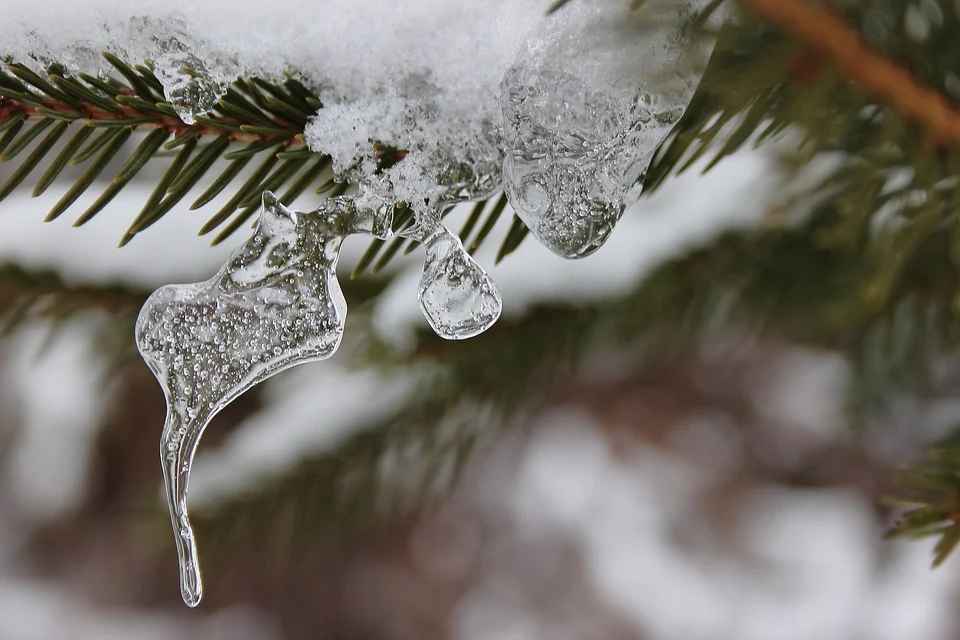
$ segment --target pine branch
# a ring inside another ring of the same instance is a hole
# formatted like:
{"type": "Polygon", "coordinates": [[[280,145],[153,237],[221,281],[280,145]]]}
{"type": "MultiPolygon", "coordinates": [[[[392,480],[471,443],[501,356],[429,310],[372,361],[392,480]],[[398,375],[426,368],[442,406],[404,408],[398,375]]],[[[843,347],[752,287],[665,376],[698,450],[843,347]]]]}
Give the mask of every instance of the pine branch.
{"type": "Polygon", "coordinates": [[[948,441],[940,446],[932,448],[924,459],[900,474],[900,494],[889,499],[891,504],[902,509],[902,514],[887,534],[891,537],[917,539],[936,537],[938,541],[933,550],[933,566],[937,567],[943,564],[960,543],[960,469],[960,448],[955,441],[948,441]]]}
{"type": "Polygon", "coordinates": [[[60,325],[82,312],[93,311],[105,312],[129,324],[130,318],[136,314],[146,298],[146,293],[123,285],[109,284],[96,286],[67,284],[58,272],[51,270],[32,271],[13,264],[0,265],[0,335],[6,335],[27,323],[39,320],[60,325]]]}
{"type": "MultiPolygon", "coordinates": [[[[193,140],[197,152],[191,163],[174,161],[175,171],[141,214],[141,218],[154,222],[171,210],[229,149],[234,143],[247,143],[247,149],[261,151],[275,146],[283,150],[303,147],[302,126],[271,113],[236,108],[244,98],[232,89],[218,104],[213,113],[192,125],[182,123],[171,105],[163,101],[159,82],[148,67],[142,66],[135,68],[108,53],[104,56],[126,81],[69,75],[56,66],[51,67],[45,79],[24,65],[12,62],[6,66],[9,73],[0,71],[0,126],[9,125],[10,134],[2,160],[13,160],[52,122],[59,123],[0,189],[0,200],[13,192],[51,151],[73,122],[82,125],[49,166],[34,190],[35,195],[42,194],[68,164],[87,164],[88,168],[47,216],[50,221],[65,213],[121,152],[127,139],[136,130],[153,130],[138,145],[102,194],[76,221],[77,225],[86,223],[105,208],[149,161],[158,158],[163,150],[182,148],[193,140]],[[23,122],[38,121],[21,133],[23,122]],[[213,138],[208,144],[196,144],[204,138],[213,138]],[[95,133],[93,142],[85,146],[86,139],[95,133]]],[[[220,173],[220,189],[225,188],[235,175],[220,173]]],[[[283,88],[271,86],[278,95],[292,100],[283,88]]],[[[136,235],[141,229],[132,228],[128,236],[136,235]]]]}
{"type": "MultiPolygon", "coordinates": [[[[746,146],[766,143],[788,129],[802,137],[782,158],[789,177],[822,158],[831,158],[830,171],[821,180],[779,204],[780,212],[812,212],[818,219],[817,235],[808,239],[813,247],[864,264],[863,283],[854,306],[864,314],[882,313],[919,283],[909,273],[916,260],[940,256],[939,268],[951,272],[960,252],[960,225],[956,216],[960,187],[955,178],[960,159],[951,148],[932,146],[927,122],[905,114],[828,64],[832,61],[761,17],[743,16],[724,25],[707,72],[684,117],[653,162],[648,173],[647,191],[656,190],[670,174],[682,172],[713,153],[704,170],[746,146]],[[931,242],[948,237],[955,248],[925,256],[921,255],[931,242]]],[[[920,60],[942,55],[943,43],[934,35],[921,45],[904,32],[889,34],[882,49],[869,57],[871,65],[885,59],[896,60],[901,69],[920,60]]],[[[949,67],[926,68],[922,86],[945,86],[949,67]]],[[[847,24],[870,22],[869,7],[850,7],[847,24]]],[[[949,284],[937,294],[942,308],[948,308],[957,290],[949,284]]],[[[906,7],[896,6],[890,23],[902,24],[906,7]]],[[[910,95],[922,82],[914,79],[904,90],[910,95]]]]}
{"type": "MultiPolygon", "coordinates": [[[[24,65],[9,63],[10,76],[0,70],[0,136],[0,150],[11,147],[0,160],[12,159],[53,121],[62,122],[23,163],[0,192],[0,200],[14,191],[55,147],[72,122],[82,124],[42,174],[33,190],[35,197],[44,193],[68,164],[88,164],[87,168],[45,218],[53,221],[68,210],[94,184],[110,162],[122,155],[126,141],[134,131],[155,130],[141,141],[103,193],[73,223],[79,227],[96,217],[136,176],[146,164],[173,150],[179,150],[154,193],[119,242],[124,246],[167,214],[197,185],[207,186],[190,208],[198,209],[232,187],[235,195],[201,227],[201,235],[220,229],[211,244],[222,243],[255,215],[259,192],[290,187],[281,199],[289,205],[319,181],[318,194],[337,195],[350,187],[333,182],[323,158],[303,146],[303,129],[309,117],[322,106],[319,98],[294,78],[281,84],[257,78],[241,78],[234,83],[209,116],[197,118],[195,125],[183,125],[170,104],[163,101],[162,87],[148,65],[132,66],[109,53],[104,56],[122,78],[69,77],[55,64],[44,79],[24,65]],[[259,157],[262,162],[240,187],[231,186],[249,163],[259,157]],[[230,161],[208,184],[203,180],[219,160],[230,161]],[[25,123],[39,119],[41,123],[23,131],[25,123]]],[[[486,202],[478,203],[461,239],[473,253],[485,243],[507,204],[501,195],[489,209],[486,202]],[[468,238],[486,211],[475,238],[468,238]]],[[[356,277],[370,269],[381,272],[396,257],[418,248],[417,242],[398,240],[388,243],[374,240],[353,272],[356,277]]],[[[513,253],[530,234],[523,222],[515,216],[496,253],[497,263],[513,253]]],[[[407,152],[373,143],[385,168],[403,159],[407,152]]],[[[400,216],[397,229],[408,222],[400,216]]]]}
{"type": "MultiPolygon", "coordinates": [[[[121,239],[121,247],[160,220],[196,188],[203,190],[190,209],[201,209],[223,193],[233,190],[234,195],[201,226],[201,236],[217,230],[211,244],[221,243],[246,224],[258,211],[260,194],[268,189],[280,192],[283,203],[290,205],[308,191],[323,195],[341,195],[351,186],[333,181],[328,158],[305,147],[303,131],[309,118],[322,106],[318,96],[292,77],[280,83],[257,78],[238,78],[207,116],[197,118],[194,125],[184,125],[171,105],[163,100],[162,87],[148,65],[133,66],[108,53],[103,55],[120,77],[71,76],[55,64],[44,78],[23,64],[9,63],[0,76],[0,162],[24,158],[0,189],[0,202],[20,188],[43,161],[52,158],[34,185],[33,197],[43,195],[70,164],[87,167],[44,218],[49,223],[67,212],[97,181],[111,163],[125,156],[126,143],[136,132],[146,132],[99,196],[74,221],[75,227],[88,223],[108,206],[148,164],[176,151],[161,181],[121,239]],[[238,178],[252,161],[257,168],[237,187],[238,178]]],[[[375,241],[354,274],[361,275],[378,254],[375,270],[380,272],[399,252],[395,250],[380,253],[381,243],[375,241]]],[[[385,163],[401,162],[406,152],[377,145],[385,163]]],[[[501,259],[515,249],[504,240],[499,252],[501,259]]],[[[516,232],[510,243],[518,245],[516,232]]]]}
{"type": "MultiPolygon", "coordinates": [[[[956,227],[952,205],[960,196],[954,178],[956,166],[950,158],[933,157],[917,141],[916,131],[897,114],[881,110],[871,97],[823,69],[822,60],[764,21],[741,20],[725,23],[703,81],[677,128],[653,161],[647,175],[646,193],[654,192],[671,173],[682,172],[712,152],[707,170],[746,145],[767,142],[789,127],[803,131],[805,139],[793,162],[801,167],[817,154],[842,151],[845,161],[807,195],[833,217],[822,221],[815,242],[820,250],[852,250],[874,268],[874,281],[861,295],[873,310],[884,310],[895,296],[914,253],[945,224],[956,227]],[[901,222],[887,229],[874,225],[875,214],[883,208],[898,207],[901,222]],[[888,177],[899,171],[911,175],[908,184],[885,190],[888,177]]],[[[91,112],[99,116],[84,123],[50,165],[34,191],[41,193],[67,162],[79,160],[89,168],[60,201],[52,218],[66,210],[103,170],[132,128],[154,129],[133,152],[105,193],[78,220],[88,222],[126,185],[145,160],[163,155],[155,148],[173,150],[178,155],[123,240],[124,244],[159,220],[195,186],[205,189],[192,206],[201,207],[229,189],[235,195],[209,219],[200,232],[219,231],[213,242],[220,242],[256,214],[257,193],[267,186],[279,189],[288,202],[320,182],[319,191],[338,194],[349,186],[336,184],[322,168],[323,158],[299,145],[301,125],[292,114],[307,115],[320,101],[292,79],[282,84],[241,78],[222,99],[214,113],[190,128],[172,119],[156,93],[156,79],[146,67],[135,68],[111,58],[123,79],[66,78],[54,67],[46,80],[24,67],[11,64],[11,74],[0,75],[0,86],[20,97],[2,97],[5,118],[0,125],[0,147],[35,162],[24,138],[43,149],[46,137],[59,135],[56,115],[91,112]],[[229,161],[217,177],[206,178],[217,158],[229,161]],[[239,187],[234,184],[250,162],[256,168],[239,187]],[[264,122],[286,127],[283,136],[264,122]],[[165,132],[172,136],[157,147],[165,132]],[[233,147],[239,136],[246,146],[233,147]]],[[[477,248],[503,211],[504,200],[475,206],[461,230],[466,247],[477,248]]],[[[389,243],[373,241],[354,272],[380,271],[395,257],[416,247],[416,243],[400,240],[389,243]]],[[[497,251],[499,260],[516,248],[529,232],[516,217],[497,251]]],[[[386,163],[403,161],[403,151],[379,147],[378,153],[386,163]]],[[[400,210],[398,228],[409,221],[400,210]]]]}

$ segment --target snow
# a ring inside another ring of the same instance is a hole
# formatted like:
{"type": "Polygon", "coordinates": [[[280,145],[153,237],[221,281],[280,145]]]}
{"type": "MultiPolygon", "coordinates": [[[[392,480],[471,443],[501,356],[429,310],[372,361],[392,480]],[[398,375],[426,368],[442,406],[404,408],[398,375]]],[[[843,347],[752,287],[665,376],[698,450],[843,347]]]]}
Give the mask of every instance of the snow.
{"type": "MultiPolygon", "coordinates": [[[[279,78],[291,73],[316,91],[323,102],[304,133],[309,147],[332,156],[334,171],[360,180],[399,200],[435,208],[446,202],[481,199],[493,193],[501,182],[506,124],[502,122],[502,91],[514,95],[507,77],[553,91],[549,81],[559,68],[592,96],[587,123],[620,123],[603,129],[590,153],[591,169],[578,165],[583,191],[611,209],[600,225],[609,230],[621,212],[626,191],[638,192],[638,176],[656,145],[682,113],[699,78],[708,47],[681,39],[678,34],[703,0],[649,2],[633,13],[625,2],[582,0],[547,18],[547,2],[532,0],[419,0],[412,2],[329,0],[318,9],[315,2],[291,0],[269,3],[138,0],[126,3],[93,0],[68,21],[59,17],[71,5],[13,0],[5,7],[10,18],[0,24],[0,53],[39,68],[56,60],[73,72],[96,73],[110,68],[98,53],[106,50],[134,63],[154,61],[167,98],[188,123],[211,106],[229,81],[240,75],[279,78]],[[405,159],[382,173],[378,170],[376,143],[407,150],[405,159]]],[[[557,163],[540,159],[535,174],[550,173],[557,163]]],[[[509,191],[516,205],[526,189],[509,191]]],[[[551,103],[571,97],[550,95],[551,103]]],[[[550,120],[550,108],[540,115],[550,120]]],[[[541,225],[531,225],[538,236],[541,225]]]]}
{"type": "Polygon", "coordinates": [[[0,635],[6,640],[48,640],[52,638],[68,637],[72,640],[167,640],[174,638],[185,640],[278,640],[282,637],[275,623],[258,611],[241,607],[226,609],[203,615],[187,616],[155,612],[148,609],[124,608],[93,609],[84,597],[42,582],[22,579],[0,579],[0,635]]]}
{"type": "MultiPolygon", "coordinates": [[[[332,154],[338,169],[344,169],[354,154],[372,155],[371,138],[411,149],[415,155],[402,171],[435,166],[429,156],[439,150],[443,156],[471,157],[479,151],[477,144],[497,114],[498,84],[527,32],[544,19],[547,3],[537,0],[493,0],[481,3],[464,0],[419,0],[415,2],[328,0],[321,5],[307,0],[281,0],[269,3],[232,1],[146,0],[119,3],[108,0],[89,0],[79,12],[74,3],[15,0],[5,3],[5,19],[0,25],[0,53],[38,67],[55,60],[72,70],[92,73],[109,68],[98,52],[107,50],[133,62],[189,56],[203,61],[213,86],[242,74],[278,78],[290,71],[318,93],[328,108],[322,110],[311,136],[317,148],[332,154]]],[[[169,80],[168,93],[182,84],[174,74],[169,80]]]]}
{"type": "Polygon", "coordinates": [[[27,0],[8,0],[0,31],[1,53],[19,58],[32,53],[37,62],[75,52],[72,67],[89,72],[106,67],[93,52],[107,50],[141,60],[154,58],[161,53],[166,39],[175,36],[207,62],[221,55],[220,66],[234,62],[247,72],[280,75],[293,68],[318,84],[329,83],[332,96],[392,86],[399,73],[423,72],[432,75],[440,86],[456,84],[491,85],[497,83],[517,41],[544,15],[544,2],[497,0],[480,5],[463,0],[418,0],[413,2],[329,0],[319,3],[308,0],[277,0],[270,3],[224,0],[136,0],[120,3],[109,0],[85,0],[82,11],[66,0],[38,3],[27,0]]]}
{"type": "Polygon", "coordinates": [[[487,576],[475,582],[459,604],[455,621],[456,639],[557,637],[549,628],[560,626],[569,637],[593,637],[569,631],[575,623],[590,629],[591,620],[570,619],[576,611],[542,610],[536,602],[524,602],[524,570],[508,552],[512,539],[531,541],[524,561],[536,567],[536,554],[558,536],[570,543],[586,567],[589,580],[604,602],[632,623],[640,635],[661,640],[707,640],[715,638],[762,640],[950,638],[955,577],[947,571],[931,573],[928,568],[930,544],[881,542],[870,503],[854,490],[789,488],[761,484],[735,503],[731,517],[735,545],[729,546],[723,529],[709,523],[695,508],[717,480],[716,469],[665,450],[644,446],[625,453],[612,448],[599,423],[574,408],[561,406],[540,417],[535,437],[526,447],[513,474],[496,469],[498,486],[510,485],[511,501],[490,505],[499,528],[489,543],[487,576]]]}

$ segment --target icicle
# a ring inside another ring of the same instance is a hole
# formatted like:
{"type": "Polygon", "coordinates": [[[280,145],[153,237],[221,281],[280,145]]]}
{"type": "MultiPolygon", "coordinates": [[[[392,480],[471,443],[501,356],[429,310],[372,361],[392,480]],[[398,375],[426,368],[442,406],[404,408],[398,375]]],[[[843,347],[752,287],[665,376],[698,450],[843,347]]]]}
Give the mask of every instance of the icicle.
{"type": "Polygon", "coordinates": [[[167,404],[167,416],[161,441],[161,456],[167,500],[179,555],[181,592],[188,606],[197,606],[203,594],[196,544],[187,511],[187,494],[192,461],[204,429],[217,413],[248,389],[287,368],[332,357],[341,342],[347,308],[335,272],[343,237],[352,233],[390,234],[392,210],[357,209],[349,198],[330,199],[316,212],[299,213],[288,210],[269,192],[263,195],[263,211],[255,234],[212,279],[202,283],[166,286],[156,291],[143,306],[136,325],[136,340],[141,354],[163,388],[167,404]]]}
{"type": "Polygon", "coordinates": [[[459,238],[444,227],[434,215],[420,215],[414,228],[401,234],[417,239],[425,245],[425,256],[424,267],[418,291],[421,308],[429,324],[440,337],[449,340],[464,340],[479,335],[496,323],[502,313],[502,300],[494,282],[484,270],[463,247],[459,238]]]}
{"type": "Polygon", "coordinates": [[[656,149],[682,115],[700,79],[712,44],[692,39],[690,23],[694,12],[705,4],[704,0],[647,0],[631,16],[623,5],[599,0],[584,0],[570,5],[529,40],[500,86],[506,148],[503,170],[504,183],[511,205],[541,243],[564,258],[581,258],[591,254],[604,244],[622,215],[626,205],[639,196],[645,171],[656,149]]]}

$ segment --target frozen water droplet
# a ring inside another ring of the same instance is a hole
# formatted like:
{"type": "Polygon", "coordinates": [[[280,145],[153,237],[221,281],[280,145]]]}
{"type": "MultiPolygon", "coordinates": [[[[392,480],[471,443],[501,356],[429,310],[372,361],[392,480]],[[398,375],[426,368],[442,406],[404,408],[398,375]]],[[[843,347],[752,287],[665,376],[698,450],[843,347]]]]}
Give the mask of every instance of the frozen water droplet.
{"type": "Polygon", "coordinates": [[[644,173],[656,149],[682,115],[700,79],[712,45],[691,40],[690,18],[704,1],[647,0],[632,16],[622,6],[593,0],[574,3],[530,39],[500,84],[506,155],[503,166],[504,186],[512,206],[538,239],[552,251],[568,259],[588,256],[604,244],[627,206],[641,192],[644,173]]]}
{"type": "Polygon", "coordinates": [[[464,249],[459,238],[441,225],[436,225],[431,217],[426,225],[418,224],[416,228],[405,234],[420,240],[425,243],[425,262],[418,292],[421,308],[429,324],[440,337],[449,340],[464,340],[479,335],[496,323],[502,313],[502,300],[494,282],[479,264],[464,249]]]}
{"type": "Polygon", "coordinates": [[[214,77],[200,58],[189,52],[180,44],[171,44],[168,51],[159,56],[155,63],[154,73],[163,86],[165,98],[174,108],[182,121],[188,125],[193,125],[198,117],[210,111],[227,89],[227,84],[224,80],[214,77]]]}
{"type": "Polygon", "coordinates": [[[315,212],[299,213],[288,210],[268,192],[256,232],[212,279],[202,283],[166,286],[154,292],[141,310],[136,327],[136,340],[142,356],[162,386],[167,402],[167,415],[160,446],[167,500],[179,555],[181,591],[185,602],[192,607],[199,603],[202,591],[196,544],[187,513],[187,494],[192,460],[203,431],[216,414],[251,387],[281,371],[300,364],[330,358],[341,342],[347,308],[335,272],[342,241],[347,234],[389,228],[388,211],[359,210],[347,199],[329,200],[315,212]],[[170,343],[168,350],[151,349],[150,344],[170,343]],[[205,339],[215,326],[219,341],[205,339]]]}
{"type": "Polygon", "coordinates": [[[336,208],[340,214],[337,218],[346,224],[345,234],[356,234],[365,233],[381,239],[390,239],[393,235],[392,229],[395,205],[393,200],[381,196],[370,189],[361,187],[360,193],[354,197],[338,197],[329,199],[325,207],[330,208],[336,208]]]}

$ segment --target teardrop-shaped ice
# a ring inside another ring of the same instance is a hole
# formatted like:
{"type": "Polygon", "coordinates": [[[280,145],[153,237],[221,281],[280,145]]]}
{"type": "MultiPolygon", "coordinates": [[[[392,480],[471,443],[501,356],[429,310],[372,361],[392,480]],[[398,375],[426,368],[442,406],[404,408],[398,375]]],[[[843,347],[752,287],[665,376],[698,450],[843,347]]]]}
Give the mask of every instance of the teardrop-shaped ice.
{"type": "Polygon", "coordinates": [[[196,607],[203,593],[196,544],[187,511],[187,496],[192,461],[203,431],[216,414],[250,387],[290,367],[331,357],[341,342],[347,308],[335,271],[343,238],[350,233],[389,229],[388,212],[357,211],[349,199],[331,199],[316,211],[302,214],[288,210],[269,192],[263,196],[263,210],[255,234],[232,257],[216,276],[203,283],[165,286],[150,296],[140,313],[136,327],[136,341],[141,354],[163,389],[167,404],[167,415],[161,442],[161,455],[167,499],[179,557],[181,590],[185,603],[196,607]]]}
{"type": "Polygon", "coordinates": [[[479,335],[496,323],[502,313],[502,300],[494,282],[484,270],[463,247],[460,239],[443,226],[438,224],[417,230],[406,234],[419,239],[425,244],[425,261],[418,292],[421,308],[429,324],[440,337],[449,340],[465,340],[479,335]]]}
{"type": "Polygon", "coordinates": [[[601,0],[579,0],[564,8],[527,42],[501,84],[501,101],[506,149],[503,171],[504,186],[512,206],[538,239],[552,251],[565,258],[584,258],[606,242],[628,203],[639,195],[645,170],[657,148],[683,114],[702,75],[712,44],[693,38],[692,16],[707,3],[703,0],[647,0],[631,13],[624,4],[601,0]]]}
{"type": "Polygon", "coordinates": [[[163,86],[166,101],[171,104],[182,121],[189,126],[195,124],[197,118],[211,111],[227,89],[227,83],[211,74],[206,65],[199,57],[178,47],[159,56],[154,64],[154,73],[163,86]]]}

